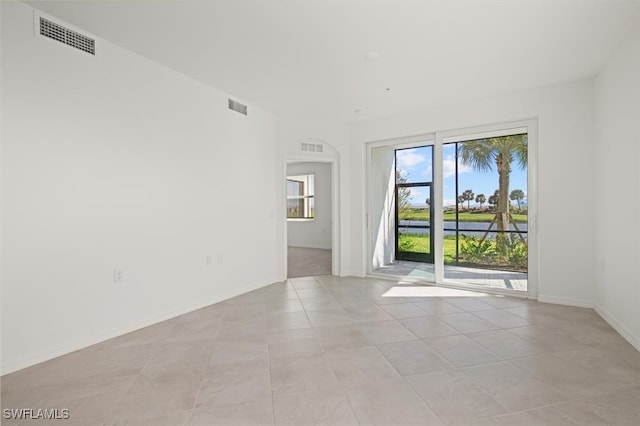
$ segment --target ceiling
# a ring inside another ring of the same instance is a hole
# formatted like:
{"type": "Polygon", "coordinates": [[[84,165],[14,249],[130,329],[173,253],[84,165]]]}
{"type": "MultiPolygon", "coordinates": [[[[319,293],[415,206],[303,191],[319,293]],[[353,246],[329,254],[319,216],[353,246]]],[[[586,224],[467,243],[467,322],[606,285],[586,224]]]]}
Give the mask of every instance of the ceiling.
{"type": "Polygon", "coordinates": [[[383,117],[421,108],[481,98],[507,92],[563,82],[593,76],[640,23],[640,0],[502,0],[201,0],[77,1],[33,1],[28,3],[75,26],[192,77],[242,100],[259,106],[273,113],[344,122],[383,117]]]}

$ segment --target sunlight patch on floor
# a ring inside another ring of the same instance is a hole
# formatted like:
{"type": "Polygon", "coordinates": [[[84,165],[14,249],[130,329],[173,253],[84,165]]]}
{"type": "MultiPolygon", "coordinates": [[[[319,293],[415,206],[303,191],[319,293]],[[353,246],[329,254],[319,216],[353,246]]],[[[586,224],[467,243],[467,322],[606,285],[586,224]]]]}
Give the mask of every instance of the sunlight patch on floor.
{"type": "MultiPolygon", "coordinates": [[[[488,294],[456,289],[430,286],[420,285],[421,286],[411,285],[407,283],[407,285],[403,285],[395,286],[382,295],[384,297],[480,297],[489,296],[488,294]]],[[[401,281],[399,284],[403,284],[401,281]]]]}

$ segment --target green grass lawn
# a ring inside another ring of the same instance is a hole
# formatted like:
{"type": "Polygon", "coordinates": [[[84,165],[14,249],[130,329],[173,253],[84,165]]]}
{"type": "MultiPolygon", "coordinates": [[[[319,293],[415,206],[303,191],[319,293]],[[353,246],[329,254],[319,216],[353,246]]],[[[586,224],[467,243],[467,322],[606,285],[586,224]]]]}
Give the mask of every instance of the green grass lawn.
{"type": "MultiPolygon", "coordinates": [[[[468,264],[477,267],[491,267],[499,269],[508,268],[505,270],[514,270],[522,272],[526,272],[526,251],[523,258],[507,259],[499,258],[495,259],[490,256],[487,258],[482,257],[479,259],[470,258],[466,255],[461,254],[460,262],[468,264]],[[520,265],[521,261],[525,263],[520,265]]],[[[419,234],[408,233],[399,235],[398,243],[400,251],[415,253],[430,253],[430,236],[419,234]]],[[[462,264],[456,261],[456,240],[455,236],[446,236],[443,241],[444,264],[462,264]]],[[[495,250],[495,242],[490,242],[494,252],[495,250]]]]}
{"type": "MultiPolygon", "coordinates": [[[[430,253],[430,236],[419,234],[401,234],[399,237],[399,247],[410,246],[410,249],[404,250],[417,253],[430,253]]],[[[454,236],[444,237],[444,263],[454,263],[456,254],[456,242],[454,236]]]]}
{"type": "MultiPolygon", "coordinates": [[[[490,212],[459,212],[458,219],[461,222],[491,222],[495,216],[495,214],[490,212]]],[[[400,220],[413,220],[424,221],[429,220],[429,209],[411,208],[400,212],[400,220]]],[[[527,223],[527,215],[525,214],[516,213],[512,212],[512,216],[516,223],[527,223]]],[[[449,212],[444,214],[443,221],[455,221],[456,217],[455,212],[449,212]]]]}

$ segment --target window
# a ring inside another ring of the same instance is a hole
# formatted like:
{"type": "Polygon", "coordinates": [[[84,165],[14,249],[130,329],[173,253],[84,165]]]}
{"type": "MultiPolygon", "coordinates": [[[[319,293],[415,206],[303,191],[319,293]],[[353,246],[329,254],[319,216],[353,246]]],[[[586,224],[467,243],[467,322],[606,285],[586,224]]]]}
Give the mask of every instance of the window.
{"type": "Polygon", "coordinates": [[[314,219],[314,174],[307,174],[309,175],[287,176],[287,219],[314,219]]]}

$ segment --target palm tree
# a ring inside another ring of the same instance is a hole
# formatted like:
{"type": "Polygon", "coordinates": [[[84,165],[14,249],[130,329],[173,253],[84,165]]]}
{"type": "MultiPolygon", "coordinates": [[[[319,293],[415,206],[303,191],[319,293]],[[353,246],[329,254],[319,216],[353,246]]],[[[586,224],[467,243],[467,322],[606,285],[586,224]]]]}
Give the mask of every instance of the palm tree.
{"type": "Polygon", "coordinates": [[[460,144],[461,159],[464,164],[470,166],[479,171],[492,171],[495,163],[499,178],[498,196],[496,214],[498,226],[498,233],[496,239],[497,249],[505,255],[507,247],[507,238],[503,231],[509,230],[509,181],[512,165],[515,161],[520,168],[526,168],[528,161],[528,139],[527,134],[519,134],[506,136],[468,141],[460,144]]]}
{"type": "Polygon", "coordinates": [[[476,203],[478,203],[479,204],[481,209],[482,209],[482,205],[487,201],[486,196],[483,194],[478,194],[475,198],[476,203]]]}
{"type": "Polygon", "coordinates": [[[523,191],[519,189],[516,189],[510,192],[510,199],[517,202],[518,208],[520,211],[521,207],[521,201],[524,200],[525,195],[523,191]]]}
{"type": "Polygon", "coordinates": [[[475,195],[472,190],[468,189],[469,190],[465,190],[462,195],[463,199],[468,202],[467,210],[470,210],[470,200],[471,202],[474,198],[474,194],[475,195]]]}

